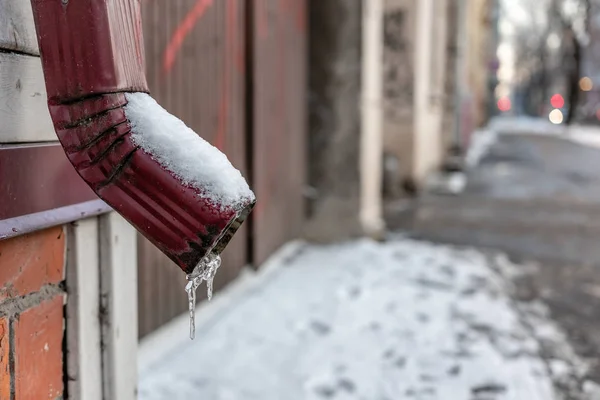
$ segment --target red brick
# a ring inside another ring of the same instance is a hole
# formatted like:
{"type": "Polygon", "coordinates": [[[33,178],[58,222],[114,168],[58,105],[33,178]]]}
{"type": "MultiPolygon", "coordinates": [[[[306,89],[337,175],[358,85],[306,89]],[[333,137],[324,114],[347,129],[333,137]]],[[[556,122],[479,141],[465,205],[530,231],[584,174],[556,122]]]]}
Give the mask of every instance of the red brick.
{"type": "Polygon", "coordinates": [[[5,318],[0,318],[0,399],[9,399],[11,386],[10,379],[9,355],[10,347],[9,343],[10,339],[8,320],[5,318]]]}
{"type": "Polygon", "coordinates": [[[0,242],[0,301],[13,297],[20,296],[38,291],[44,284],[57,283],[63,280],[65,249],[65,235],[62,227],[55,227],[49,229],[6,240],[0,242]]]}
{"type": "Polygon", "coordinates": [[[54,400],[63,394],[63,366],[62,343],[64,331],[63,322],[63,295],[58,295],[54,298],[25,311],[15,319],[14,325],[15,355],[15,400],[50,399],[54,400]]]}

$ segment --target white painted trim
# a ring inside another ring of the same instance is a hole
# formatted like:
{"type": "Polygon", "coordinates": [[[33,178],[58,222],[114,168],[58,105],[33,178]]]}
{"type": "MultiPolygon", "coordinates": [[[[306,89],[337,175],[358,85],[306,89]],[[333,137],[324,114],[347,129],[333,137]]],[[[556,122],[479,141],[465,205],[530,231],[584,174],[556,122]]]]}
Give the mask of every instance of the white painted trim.
{"type": "Polygon", "coordinates": [[[114,211],[100,217],[101,311],[103,350],[103,370],[104,400],[135,400],[137,396],[137,347],[138,341],[137,278],[137,233],[133,227],[114,211]]]}
{"type": "MultiPolygon", "coordinates": [[[[286,244],[268,258],[258,271],[247,267],[239,277],[224,289],[216,293],[212,301],[200,303],[196,309],[196,326],[200,326],[207,321],[224,312],[245,297],[247,293],[260,285],[271,275],[278,272],[287,260],[299,253],[306,243],[302,241],[294,241],[286,244]]],[[[149,370],[179,347],[189,341],[189,314],[187,311],[142,339],[139,344],[138,357],[138,365],[140,373],[149,370]]],[[[184,289],[184,282],[182,282],[182,296],[186,295],[184,289]]]]}
{"type": "Polygon", "coordinates": [[[384,228],[382,213],[383,140],[382,122],[383,118],[382,82],[383,48],[383,7],[382,0],[363,0],[362,33],[362,107],[360,161],[361,183],[361,195],[360,220],[366,233],[372,235],[378,235],[382,233],[384,228]]]}
{"type": "Polygon", "coordinates": [[[428,173],[437,167],[440,160],[441,148],[440,127],[438,123],[441,117],[441,109],[436,111],[431,102],[432,88],[432,71],[431,64],[433,59],[432,54],[434,50],[432,26],[434,22],[434,0],[418,0],[416,4],[416,26],[414,46],[414,97],[413,101],[414,115],[412,179],[419,185],[423,183],[428,173]]]}
{"type": "Polygon", "coordinates": [[[469,4],[464,0],[457,1],[456,22],[456,34],[455,53],[454,100],[455,105],[454,114],[454,120],[453,135],[454,145],[462,145],[462,132],[463,128],[462,124],[463,102],[465,97],[466,75],[466,53],[468,49],[466,45],[467,37],[467,27],[468,23],[467,16],[467,8],[469,4]]]}
{"type": "Polygon", "coordinates": [[[101,338],[99,316],[100,281],[99,264],[98,222],[96,218],[92,218],[78,221],[67,226],[67,264],[66,268],[67,302],[67,340],[68,356],[67,365],[69,378],[68,383],[69,396],[81,400],[102,400],[102,377],[101,338]]]}
{"type": "MultiPolygon", "coordinates": [[[[19,143],[49,141],[56,141],[57,139],[50,116],[47,104],[47,97],[45,84],[40,57],[26,55],[0,52],[0,143],[19,143]]],[[[16,0],[22,2],[27,0],[16,0]]]]}

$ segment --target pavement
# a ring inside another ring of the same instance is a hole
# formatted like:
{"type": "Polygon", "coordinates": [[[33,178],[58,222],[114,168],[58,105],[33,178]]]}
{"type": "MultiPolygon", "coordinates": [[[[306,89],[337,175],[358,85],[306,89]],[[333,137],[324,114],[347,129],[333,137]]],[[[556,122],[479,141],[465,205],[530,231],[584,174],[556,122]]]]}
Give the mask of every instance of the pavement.
{"type": "Polygon", "coordinates": [[[410,232],[411,237],[446,243],[504,251],[513,261],[529,265],[518,278],[513,279],[518,299],[525,301],[540,301],[549,307],[550,315],[566,333],[571,346],[590,368],[586,377],[600,384],[600,128],[577,126],[567,128],[554,126],[538,119],[493,121],[488,128],[476,134],[474,150],[467,158],[464,190],[453,195],[430,192],[405,207],[405,212],[391,212],[391,227],[410,232]]]}
{"type": "Polygon", "coordinates": [[[524,299],[514,282],[534,266],[514,263],[501,253],[411,239],[401,235],[391,235],[385,242],[364,239],[327,246],[292,243],[276,254],[257,272],[249,272],[198,310],[196,340],[189,341],[187,321],[185,315],[142,341],[139,354],[139,396],[141,400],[247,399],[276,400],[314,399],[383,400],[409,399],[470,400],[513,400],[600,399],[599,387],[587,378],[590,368],[587,361],[576,354],[563,329],[551,317],[550,309],[536,297],[524,299]]]}
{"type": "Polygon", "coordinates": [[[143,400],[246,399],[277,400],[313,399],[382,400],[410,399],[437,400],[600,400],[600,156],[600,130],[577,127],[566,129],[533,120],[496,121],[475,137],[466,172],[453,195],[428,192],[415,201],[389,207],[389,223],[399,234],[391,234],[384,243],[364,239],[327,246],[293,243],[281,250],[257,272],[247,272],[209,303],[203,303],[198,311],[196,341],[189,341],[187,315],[142,340],[139,355],[139,398],[143,400]]]}

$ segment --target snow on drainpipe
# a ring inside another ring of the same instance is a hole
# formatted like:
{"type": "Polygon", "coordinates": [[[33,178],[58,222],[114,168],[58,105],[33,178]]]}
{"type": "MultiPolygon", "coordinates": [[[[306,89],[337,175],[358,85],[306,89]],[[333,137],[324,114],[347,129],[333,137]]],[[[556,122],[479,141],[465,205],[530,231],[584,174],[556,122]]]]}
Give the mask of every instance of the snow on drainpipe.
{"type": "Polygon", "coordinates": [[[383,49],[383,7],[382,0],[363,0],[362,5],[363,9],[362,38],[362,104],[360,161],[361,183],[361,195],[360,218],[363,228],[367,234],[378,237],[382,235],[385,227],[382,215],[382,164],[383,156],[382,149],[383,145],[382,130],[382,71],[383,49]]]}
{"type": "Polygon", "coordinates": [[[181,121],[167,112],[150,97],[144,71],[144,57],[140,1],[136,0],[31,0],[45,79],[50,113],[58,137],[68,158],[79,174],[95,192],[181,268],[187,274],[205,274],[215,264],[207,262],[219,255],[251,210],[256,199],[242,176],[221,152],[198,136],[181,121]]]}

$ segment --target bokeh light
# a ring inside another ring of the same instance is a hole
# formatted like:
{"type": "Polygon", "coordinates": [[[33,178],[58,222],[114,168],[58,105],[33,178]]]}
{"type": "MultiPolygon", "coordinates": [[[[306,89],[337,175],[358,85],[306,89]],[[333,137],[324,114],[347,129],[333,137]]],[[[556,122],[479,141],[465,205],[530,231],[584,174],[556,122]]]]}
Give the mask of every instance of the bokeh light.
{"type": "Polygon", "coordinates": [[[564,107],[565,102],[563,96],[559,94],[555,94],[551,97],[550,102],[553,108],[555,108],[559,109],[564,107]]]}
{"type": "Polygon", "coordinates": [[[551,123],[556,124],[560,124],[562,123],[564,119],[562,111],[558,109],[553,109],[549,114],[549,119],[551,123]]]}
{"type": "Polygon", "coordinates": [[[579,86],[582,91],[587,92],[591,91],[593,88],[593,82],[591,78],[586,76],[587,77],[582,77],[579,82],[579,86]]]}
{"type": "Polygon", "coordinates": [[[511,107],[511,101],[509,97],[507,96],[502,96],[502,97],[498,99],[497,104],[498,109],[503,112],[505,112],[510,111],[511,107]]]}

